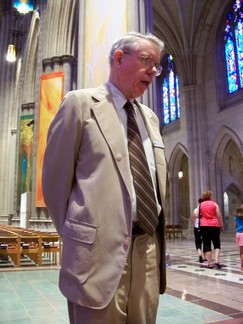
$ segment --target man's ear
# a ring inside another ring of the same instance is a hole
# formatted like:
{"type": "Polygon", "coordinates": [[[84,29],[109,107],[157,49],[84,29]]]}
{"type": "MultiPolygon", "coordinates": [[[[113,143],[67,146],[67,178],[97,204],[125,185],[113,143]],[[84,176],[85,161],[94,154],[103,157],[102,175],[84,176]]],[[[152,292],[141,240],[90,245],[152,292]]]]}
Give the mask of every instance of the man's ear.
{"type": "Polygon", "coordinates": [[[116,50],[114,53],[113,57],[114,63],[118,64],[119,66],[121,63],[122,56],[124,55],[124,54],[122,50],[116,50]]]}

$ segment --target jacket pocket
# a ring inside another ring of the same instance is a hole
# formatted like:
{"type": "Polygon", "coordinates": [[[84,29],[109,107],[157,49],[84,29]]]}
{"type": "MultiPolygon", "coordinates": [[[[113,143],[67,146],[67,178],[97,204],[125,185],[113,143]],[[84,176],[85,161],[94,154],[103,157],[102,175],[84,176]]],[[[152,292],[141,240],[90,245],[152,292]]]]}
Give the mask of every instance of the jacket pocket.
{"type": "Polygon", "coordinates": [[[85,282],[92,264],[92,255],[93,245],[95,240],[96,234],[97,229],[95,225],[70,220],[66,220],[62,230],[63,238],[62,265],[61,272],[65,274],[75,278],[81,283],[85,282]]]}

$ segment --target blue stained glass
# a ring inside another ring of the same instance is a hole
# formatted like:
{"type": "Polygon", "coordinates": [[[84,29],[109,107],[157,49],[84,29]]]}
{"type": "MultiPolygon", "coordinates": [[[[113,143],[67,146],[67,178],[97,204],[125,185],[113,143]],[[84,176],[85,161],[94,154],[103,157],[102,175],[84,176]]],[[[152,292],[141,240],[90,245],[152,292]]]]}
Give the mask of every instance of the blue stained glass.
{"type": "Polygon", "coordinates": [[[228,40],[227,39],[229,36],[228,32],[229,34],[230,32],[230,25],[227,23],[225,27],[225,31],[224,40],[228,40]]]}
{"type": "Polygon", "coordinates": [[[225,55],[226,69],[228,85],[228,89],[229,93],[233,93],[243,87],[243,14],[242,10],[243,0],[236,0],[233,5],[231,10],[228,14],[225,23],[224,35],[225,47],[225,55]]]}
{"type": "Polygon", "coordinates": [[[237,50],[237,57],[239,72],[240,86],[243,87],[243,26],[242,22],[238,22],[238,23],[235,30],[235,34],[237,50]]]}
{"type": "Polygon", "coordinates": [[[228,40],[225,47],[226,61],[227,71],[228,85],[230,94],[231,93],[237,90],[238,90],[237,78],[235,60],[234,45],[232,41],[228,40]]]}
{"type": "Polygon", "coordinates": [[[176,119],[176,110],[175,91],[175,87],[174,72],[172,71],[170,71],[169,76],[169,83],[170,101],[170,115],[171,121],[175,121],[176,119]]]}
{"type": "Polygon", "coordinates": [[[234,38],[231,27],[229,23],[227,23],[227,25],[225,27],[225,34],[224,39],[227,41],[229,39],[233,41],[234,39],[234,38]]]}
{"type": "Polygon", "coordinates": [[[177,101],[177,115],[179,119],[181,116],[180,102],[179,99],[179,80],[177,75],[176,78],[176,85],[177,101]]]}
{"type": "Polygon", "coordinates": [[[174,63],[173,58],[170,54],[167,59],[167,65],[166,65],[164,70],[166,71],[165,76],[163,82],[162,94],[163,108],[163,121],[165,125],[176,120],[181,117],[180,116],[179,91],[179,81],[178,77],[175,72],[175,67],[174,63]]]}
{"type": "Polygon", "coordinates": [[[240,8],[242,4],[242,0],[236,0],[233,6],[234,11],[236,11],[240,8]]]}
{"type": "Polygon", "coordinates": [[[165,77],[163,84],[163,97],[164,111],[163,109],[164,117],[164,124],[169,124],[170,120],[169,113],[169,107],[168,90],[168,83],[165,77]]]}

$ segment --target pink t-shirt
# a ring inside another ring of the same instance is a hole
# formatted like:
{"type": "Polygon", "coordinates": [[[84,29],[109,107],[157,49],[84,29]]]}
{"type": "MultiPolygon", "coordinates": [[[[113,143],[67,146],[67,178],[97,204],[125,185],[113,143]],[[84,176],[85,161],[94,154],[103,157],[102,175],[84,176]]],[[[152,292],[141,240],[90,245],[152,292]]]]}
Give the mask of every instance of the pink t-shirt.
{"type": "Polygon", "coordinates": [[[216,203],[212,200],[206,200],[201,203],[200,208],[201,216],[202,214],[200,221],[200,226],[211,226],[220,227],[220,223],[218,217],[217,218],[216,207],[217,206],[216,203]]]}

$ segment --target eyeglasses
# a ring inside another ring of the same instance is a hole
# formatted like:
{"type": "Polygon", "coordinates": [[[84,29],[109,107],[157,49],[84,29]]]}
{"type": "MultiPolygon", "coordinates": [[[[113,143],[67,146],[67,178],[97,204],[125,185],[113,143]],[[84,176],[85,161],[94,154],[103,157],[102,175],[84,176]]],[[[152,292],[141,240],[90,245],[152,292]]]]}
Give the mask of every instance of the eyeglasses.
{"type": "MultiPolygon", "coordinates": [[[[156,63],[153,62],[153,58],[149,55],[139,55],[138,58],[143,64],[146,68],[151,68],[152,66],[155,67],[156,71],[156,77],[160,75],[161,73],[163,68],[162,67],[160,64],[156,63]]],[[[127,55],[131,55],[131,53],[125,52],[123,50],[123,53],[127,55]]]]}

